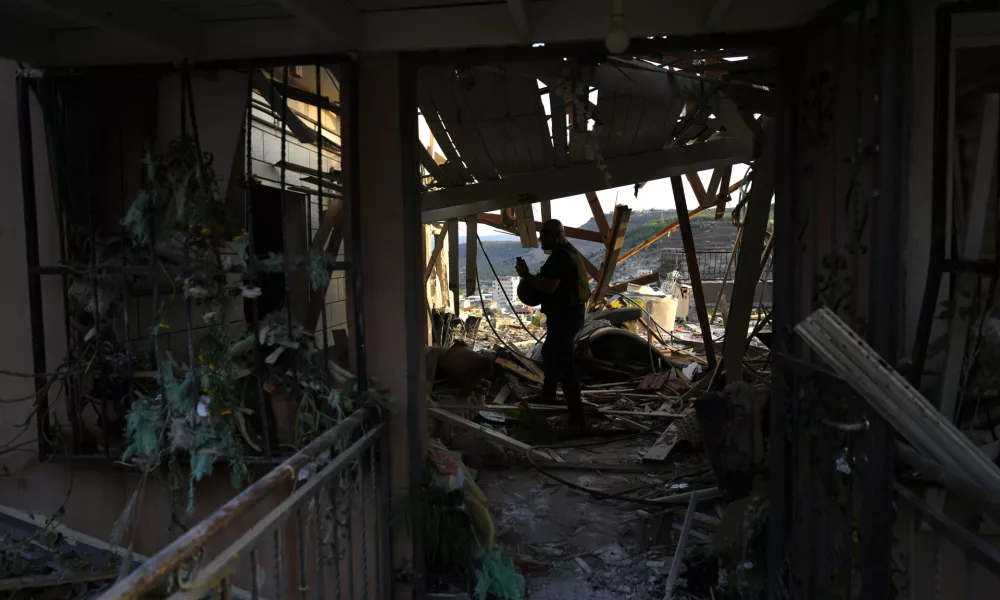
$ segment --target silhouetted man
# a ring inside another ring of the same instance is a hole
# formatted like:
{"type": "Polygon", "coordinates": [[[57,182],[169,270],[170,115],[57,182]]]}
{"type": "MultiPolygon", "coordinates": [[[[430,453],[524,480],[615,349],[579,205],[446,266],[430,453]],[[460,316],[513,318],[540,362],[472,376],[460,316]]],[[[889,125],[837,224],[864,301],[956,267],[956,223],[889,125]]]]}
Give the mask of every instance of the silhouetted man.
{"type": "Polygon", "coordinates": [[[516,269],[523,283],[542,294],[541,310],[547,317],[547,336],[543,344],[543,359],[544,373],[543,398],[545,402],[555,403],[558,382],[562,386],[569,413],[568,428],[584,428],[584,417],[579,378],[575,363],[575,339],[584,322],[585,304],[590,294],[588,277],[582,256],[567,240],[563,226],[559,220],[549,220],[543,224],[539,237],[542,249],[552,253],[536,275],[532,275],[524,261],[518,257],[516,269]]]}

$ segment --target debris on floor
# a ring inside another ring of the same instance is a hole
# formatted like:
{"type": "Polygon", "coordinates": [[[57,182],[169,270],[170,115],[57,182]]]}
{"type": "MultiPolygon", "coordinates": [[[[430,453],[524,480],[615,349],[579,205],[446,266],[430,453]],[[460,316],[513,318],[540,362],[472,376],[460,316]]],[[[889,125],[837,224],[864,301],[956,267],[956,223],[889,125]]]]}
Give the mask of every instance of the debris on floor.
{"type": "MultiPolygon", "coordinates": [[[[540,391],[544,375],[536,343],[460,341],[448,348],[434,348],[428,366],[431,389],[428,426],[435,443],[432,458],[448,452],[480,489],[495,535],[496,560],[508,560],[525,579],[525,599],[601,599],[722,598],[757,589],[767,579],[760,540],[767,509],[759,493],[770,361],[768,347],[756,337],[766,316],[759,314],[754,332],[749,332],[743,382],[727,386],[719,368],[709,370],[700,329],[684,322],[654,340],[638,309],[612,308],[592,313],[576,343],[588,429],[570,436],[561,427],[567,411],[560,392],[554,404],[545,403],[540,391]]],[[[482,586],[431,588],[431,592],[480,594],[482,586]]],[[[722,328],[711,335],[724,338],[722,328]]]]}

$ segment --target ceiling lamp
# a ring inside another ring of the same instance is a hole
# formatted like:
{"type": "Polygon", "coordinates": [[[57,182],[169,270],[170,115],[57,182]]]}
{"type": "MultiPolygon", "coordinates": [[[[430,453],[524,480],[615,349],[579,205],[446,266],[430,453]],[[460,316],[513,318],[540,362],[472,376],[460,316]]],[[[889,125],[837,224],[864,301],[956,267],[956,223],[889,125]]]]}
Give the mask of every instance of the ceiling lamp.
{"type": "Polygon", "coordinates": [[[612,54],[619,54],[624,53],[627,49],[630,41],[629,36],[624,26],[624,0],[612,0],[613,7],[610,26],[605,38],[606,49],[612,54]]]}

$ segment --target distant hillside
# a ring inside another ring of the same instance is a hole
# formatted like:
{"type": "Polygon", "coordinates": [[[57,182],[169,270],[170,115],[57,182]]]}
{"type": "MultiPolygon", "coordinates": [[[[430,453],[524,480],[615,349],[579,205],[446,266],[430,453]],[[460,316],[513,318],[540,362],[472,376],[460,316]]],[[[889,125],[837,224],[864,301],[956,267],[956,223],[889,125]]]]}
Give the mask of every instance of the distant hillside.
{"type": "MultiPolygon", "coordinates": [[[[727,210],[722,219],[715,220],[715,209],[709,209],[691,218],[692,231],[698,250],[731,250],[738,232],[732,224],[731,208],[727,210]]],[[[508,241],[482,240],[499,277],[515,275],[514,266],[518,256],[523,257],[534,272],[545,261],[546,255],[538,248],[523,249],[518,239],[511,235],[508,241]]],[[[676,210],[637,210],[632,213],[623,246],[625,250],[634,247],[671,223],[676,219],[676,210]]],[[[674,231],[619,266],[616,272],[616,281],[630,278],[635,271],[644,268],[654,268],[659,265],[661,252],[665,250],[682,250],[683,244],[679,231],[674,231]]],[[[604,248],[599,243],[570,239],[573,244],[597,266],[603,258],[604,248]]],[[[481,248],[478,253],[479,276],[484,286],[488,286],[494,277],[481,248]]],[[[463,282],[465,275],[465,242],[460,244],[460,269],[463,282]]],[[[592,218],[580,229],[598,231],[596,221],[592,218]]],[[[610,213],[606,217],[610,225],[612,217],[610,213]]]]}

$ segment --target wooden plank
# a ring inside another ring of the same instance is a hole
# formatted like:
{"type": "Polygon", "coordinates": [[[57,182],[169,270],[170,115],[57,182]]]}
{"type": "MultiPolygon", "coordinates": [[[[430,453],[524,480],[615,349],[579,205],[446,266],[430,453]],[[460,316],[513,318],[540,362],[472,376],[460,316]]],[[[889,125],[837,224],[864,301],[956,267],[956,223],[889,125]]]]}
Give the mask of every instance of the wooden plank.
{"type": "Polygon", "coordinates": [[[695,172],[685,173],[685,177],[692,188],[694,194],[699,206],[705,205],[706,201],[707,193],[700,178],[699,173],[695,172]]]}
{"type": "Polygon", "coordinates": [[[477,436],[524,455],[533,453],[548,458],[544,454],[525,443],[494,430],[478,424],[442,409],[429,407],[427,411],[430,416],[444,423],[459,427],[477,436]]]}
{"type": "Polygon", "coordinates": [[[601,206],[596,192],[586,192],[586,197],[599,231],[602,237],[602,242],[607,243],[609,231],[609,225],[603,210],[601,206]]]}
{"type": "Polygon", "coordinates": [[[535,372],[516,364],[509,360],[501,358],[497,358],[496,363],[502,367],[531,381],[541,384],[544,380],[542,374],[535,372]]]}
{"type": "MultiPolygon", "coordinates": [[[[669,224],[646,240],[635,246],[619,256],[618,264],[630,258],[639,252],[646,249],[660,239],[678,228],[680,223],[679,219],[669,224]]],[[[703,207],[698,207],[687,213],[689,218],[695,216],[706,209],[703,207]]]]}
{"type": "Polygon", "coordinates": [[[418,143],[418,156],[420,163],[434,179],[439,186],[449,187],[462,184],[461,179],[452,175],[435,162],[429,151],[422,144],[418,143]]]}
{"type": "Polygon", "coordinates": [[[641,458],[642,462],[665,462],[674,448],[678,441],[679,430],[675,422],[669,425],[664,432],[644,454],[641,458]]]}
{"type": "MultiPolygon", "coordinates": [[[[775,121],[771,118],[765,118],[762,127],[762,154],[754,163],[754,183],[749,192],[741,242],[741,256],[757,257],[762,255],[774,189],[776,165],[775,158],[775,121]]],[[[746,337],[760,273],[760,263],[756,260],[742,260],[737,263],[732,295],[729,305],[729,317],[726,324],[726,340],[723,345],[723,356],[725,364],[735,367],[726,370],[726,381],[728,386],[743,380],[742,358],[746,350],[746,337]]]]}
{"type": "Polygon", "coordinates": [[[731,169],[731,165],[717,168],[712,173],[706,195],[705,199],[699,204],[704,204],[710,206],[716,206],[718,197],[721,178],[725,169],[728,167],[731,169]]]}
{"type": "Polygon", "coordinates": [[[471,296],[476,292],[478,275],[477,277],[478,234],[477,232],[478,226],[478,216],[472,215],[466,218],[467,237],[466,258],[466,295],[471,296]]]}
{"type": "Polygon", "coordinates": [[[599,271],[599,275],[596,279],[597,284],[591,297],[590,302],[592,308],[599,300],[603,299],[614,272],[619,254],[624,241],[631,213],[631,209],[624,205],[618,205],[615,209],[606,247],[605,256],[599,271]]]}
{"type": "MultiPolygon", "coordinates": [[[[568,238],[577,239],[601,243],[605,243],[600,233],[595,231],[591,231],[573,227],[563,227],[568,238]]],[[[513,235],[518,235],[517,231],[509,227],[504,224],[502,215],[487,213],[479,213],[478,218],[479,222],[504,231],[513,235]]],[[[543,222],[534,221],[536,231],[542,228],[543,222]]]]}
{"type": "Polygon", "coordinates": [[[331,198],[328,208],[324,211],[316,232],[312,240],[311,247],[312,251],[318,251],[323,249],[338,220],[342,221],[344,217],[342,215],[344,204],[343,200],[339,198],[331,198]]]}
{"type": "MultiPolygon", "coordinates": [[[[682,182],[680,177],[672,177],[671,183],[681,231],[689,275],[695,299],[697,312],[705,345],[706,358],[709,369],[714,369],[716,365],[716,359],[712,332],[700,276],[700,272],[695,244],[686,208],[686,200],[682,182]]],[[[736,364],[743,364],[739,360],[736,364]]]]}
{"type": "Polygon", "coordinates": [[[448,233],[448,226],[443,226],[440,232],[434,237],[434,244],[430,258],[425,268],[423,281],[424,281],[425,286],[432,273],[435,265],[443,249],[445,239],[448,233]]]}
{"type": "MultiPolygon", "coordinates": [[[[964,238],[960,256],[960,260],[975,261],[980,257],[988,207],[992,198],[991,189],[996,170],[997,137],[1000,130],[1000,94],[985,94],[983,102],[983,115],[980,128],[978,150],[964,238]]],[[[946,365],[942,374],[938,403],[944,416],[950,420],[954,419],[962,376],[965,370],[961,367],[965,358],[971,318],[965,316],[966,311],[971,314],[978,277],[975,273],[961,272],[956,275],[956,282],[952,296],[949,319],[946,365]]]]}
{"type": "Polygon", "coordinates": [[[544,223],[552,219],[551,212],[551,200],[545,200],[540,203],[541,205],[541,223],[545,224],[544,223]]]}
{"type": "Polygon", "coordinates": [[[711,193],[715,196],[706,199],[707,204],[716,204],[716,210],[715,219],[719,220],[725,215],[725,207],[730,198],[728,190],[729,182],[732,175],[732,165],[722,167],[718,190],[711,193]]]}
{"type": "Polygon", "coordinates": [[[459,228],[457,219],[451,219],[447,225],[448,233],[447,237],[448,241],[449,254],[448,259],[448,286],[453,295],[454,308],[457,315],[460,292],[460,278],[459,271],[460,267],[459,254],[459,228]]]}
{"type": "Polygon", "coordinates": [[[586,270],[590,279],[595,280],[599,277],[599,270],[587,257],[580,253],[582,259],[586,270]]]}

